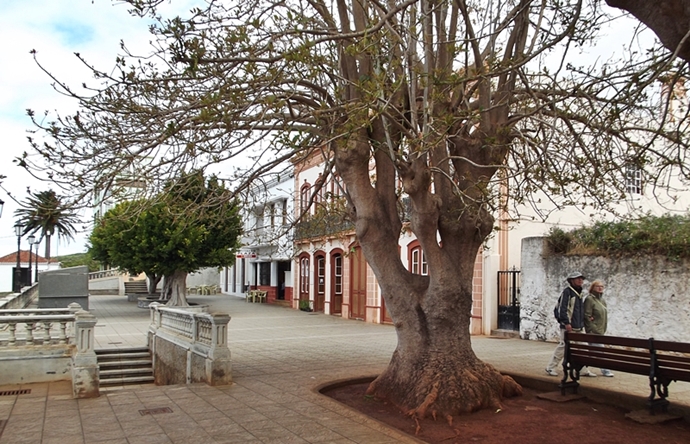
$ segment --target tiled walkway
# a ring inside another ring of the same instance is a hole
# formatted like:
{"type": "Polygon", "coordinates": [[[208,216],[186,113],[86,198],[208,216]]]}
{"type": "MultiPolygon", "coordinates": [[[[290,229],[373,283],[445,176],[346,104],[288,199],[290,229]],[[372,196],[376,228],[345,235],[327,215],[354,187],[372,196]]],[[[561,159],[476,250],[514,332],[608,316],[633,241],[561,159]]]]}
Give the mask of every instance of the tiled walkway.
{"type": "MultiPolygon", "coordinates": [[[[316,388],[331,381],[377,374],[385,367],[395,346],[396,337],[392,326],[371,324],[262,304],[252,304],[231,296],[191,296],[192,301],[211,304],[211,311],[230,313],[229,338],[234,383],[230,386],[212,387],[201,384],[182,386],[160,386],[146,385],[103,391],[98,399],[73,400],[69,383],[33,384],[25,386],[0,387],[0,391],[30,387],[31,394],[0,396],[0,427],[4,426],[0,444],[29,443],[243,443],[302,443],[327,444],[363,443],[371,444],[420,442],[369,419],[317,393],[316,388]]],[[[92,296],[89,310],[99,318],[95,332],[97,348],[113,348],[145,345],[149,314],[122,296],[92,296]]],[[[476,354],[503,372],[529,376],[555,387],[558,379],[546,376],[543,369],[554,347],[552,343],[483,337],[473,337],[476,354]]],[[[614,378],[586,378],[582,386],[601,389],[608,396],[631,394],[646,397],[648,388],[646,378],[618,373],[614,378]]],[[[690,406],[690,384],[671,384],[671,403],[690,406]]]]}

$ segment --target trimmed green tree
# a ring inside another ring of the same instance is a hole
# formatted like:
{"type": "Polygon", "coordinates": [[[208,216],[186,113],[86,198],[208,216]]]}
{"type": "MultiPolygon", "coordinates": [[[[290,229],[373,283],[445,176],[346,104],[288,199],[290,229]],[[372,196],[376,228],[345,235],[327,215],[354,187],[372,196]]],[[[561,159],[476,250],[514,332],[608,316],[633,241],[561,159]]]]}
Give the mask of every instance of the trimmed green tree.
{"type": "Polygon", "coordinates": [[[188,306],[186,295],[186,278],[188,273],[204,267],[217,267],[228,266],[234,263],[241,227],[237,203],[231,199],[229,194],[213,177],[205,185],[202,174],[197,172],[187,175],[166,189],[165,198],[144,199],[121,203],[107,213],[97,223],[90,237],[93,258],[134,274],[146,273],[151,294],[162,277],[164,281],[161,299],[169,299],[168,306],[188,306]]]}

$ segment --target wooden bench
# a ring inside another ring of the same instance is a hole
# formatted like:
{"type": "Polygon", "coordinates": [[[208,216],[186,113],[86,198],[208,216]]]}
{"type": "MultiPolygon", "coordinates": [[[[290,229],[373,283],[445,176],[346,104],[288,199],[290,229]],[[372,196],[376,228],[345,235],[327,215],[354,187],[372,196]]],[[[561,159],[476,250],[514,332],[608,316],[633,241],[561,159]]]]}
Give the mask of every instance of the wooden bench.
{"type": "Polygon", "coordinates": [[[579,386],[580,370],[585,366],[604,368],[617,371],[647,376],[649,380],[650,394],[647,401],[647,405],[653,414],[658,407],[665,412],[668,407],[668,386],[673,381],[681,381],[690,382],[690,344],[686,343],[656,340],[652,338],[644,339],[566,332],[565,337],[565,351],[563,364],[564,376],[559,386],[563,396],[570,387],[576,393],[579,386]]]}

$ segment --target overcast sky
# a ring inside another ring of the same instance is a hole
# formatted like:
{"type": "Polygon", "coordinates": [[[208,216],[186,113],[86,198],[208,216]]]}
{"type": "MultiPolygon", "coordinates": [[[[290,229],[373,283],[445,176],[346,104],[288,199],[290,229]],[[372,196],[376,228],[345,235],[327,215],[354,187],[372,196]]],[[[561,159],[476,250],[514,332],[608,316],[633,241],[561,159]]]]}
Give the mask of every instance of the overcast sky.
{"type": "MultiPolygon", "coordinates": [[[[14,212],[19,206],[14,200],[24,201],[27,196],[27,186],[34,191],[42,191],[52,188],[50,183],[36,181],[10,161],[29,149],[26,137],[32,126],[26,114],[27,107],[39,114],[46,110],[53,112],[58,109],[61,114],[75,110],[75,103],[61,96],[50,87],[50,79],[35,65],[30,51],[35,49],[41,63],[58,77],[73,85],[79,85],[83,82],[95,83],[73,54],[78,52],[98,68],[107,70],[114,65],[115,56],[119,54],[121,39],[136,54],[146,54],[150,37],[148,31],[149,19],[129,16],[126,5],[115,4],[110,0],[0,0],[0,41],[4,42],[0,76],[0,133],[2,137],[2,164],[0,174],[8,176],[3,182],[0,197],[5,203],[0,222],[0,257],[17,251],[17,241],[13,227],[15,220],[14,212]]],[[[86,251],[85,242],[91,227],[79,228],[80,234],[70,243],[56,241],[52,247],[52,256],[86,251]]],[[[194,5],[199,5],[202,0],[174,0],[164,3],[164,11],[184,15],[194,5]]],[[[624,35],[617,32],[610,32],[605,44],[598,48],[616,48],[626,43],[624,35]]],[[[631,30],[635,23],[628,21],[624,28],[631,30]]],[[[28,249],[27,243],[23,240],[21,249],[28,249]]],[[[90,220],[91,214],[84,214],[83,219],[90,220]]],[[[587,51],[597,52],[593,47],[587,51]]]]}
{"type": "MultiPolygon", "coordinates": [[[[0,41],[4,42],[0,74],[0,125],[2,160],[0,174],[8,177],[2,183],[4,190],[0,190],[0,197],[5,203],[0,222],[0,257],[17,251],[17,241],[13,227],[15,220],[14,211],[19,207],[12,197],[22,202],[27,196],[27,186],[34,191],[43,191],[52,188],[50,183],[36,181],[10,160],[28,150],[27,130],[31,129],[31,123],[26,114],[27,107],[37,112],[60,110],[62,114],[75,108],[75,103],[62,97],[51,88],[49,78],[36,66],[30,51],[35,48],[40,62],[59,77],[76,86],[84,82],[95,83],[73,54],[77,51],[97,67],[106,70],[113,66],[116,55],[120,53],[120,40],[136,53],[147,51],[150,36],[148,32],[149,19],[133,17],[128,14],[126,5],[106,0],[0,0],[0,41]]],[[[80,233],[74,242],[54,241],[51,255],[61,255],[85,251],[85,240],[88,233],[80,233]]],[[[201,0],[175,0],[169,5],[165,5],[168,11],[176,11],[183,15],[194,4],[199,4],[201,0]]],[[[22,249],[28,249],[27,242],[22,240],[22,249]]],[[[45,249],[41,244],[40,255],[45,249]]]]}

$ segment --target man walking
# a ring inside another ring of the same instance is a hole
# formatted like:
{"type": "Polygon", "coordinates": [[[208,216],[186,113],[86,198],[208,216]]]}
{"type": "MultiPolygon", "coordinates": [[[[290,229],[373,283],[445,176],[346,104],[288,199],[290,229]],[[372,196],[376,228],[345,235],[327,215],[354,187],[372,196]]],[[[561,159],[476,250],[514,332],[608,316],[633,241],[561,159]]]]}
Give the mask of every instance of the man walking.
{"type": "MultiPolygon", "coordinates": [[[[572,272],[567,278],[568,285],[563,291],[559,299],[555,314],[559,323],[560,329],[560,339],[550,361],[545,370],[548,375],[553,376],[558,376],[556,368],[561,362],[564,356],[565,346],[564,338],[565,336],[565,331],[570,331],[581,332],[584,327],[584,317],[583,300],[581,294],[585,277],[580,272],[572,272]]],[[[595,374],[586,369],[582,376],[596,376],[595,374]]]]}

